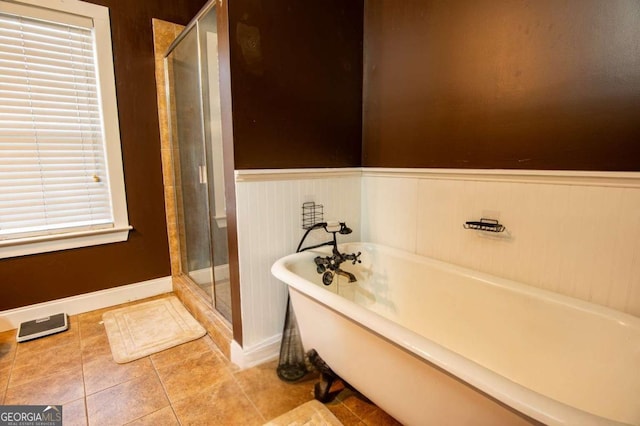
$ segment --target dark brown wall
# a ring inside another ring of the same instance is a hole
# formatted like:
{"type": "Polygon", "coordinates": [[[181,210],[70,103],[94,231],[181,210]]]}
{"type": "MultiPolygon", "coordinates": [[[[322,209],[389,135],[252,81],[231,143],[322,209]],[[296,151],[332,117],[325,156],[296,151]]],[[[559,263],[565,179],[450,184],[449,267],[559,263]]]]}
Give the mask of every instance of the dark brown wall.
{"type": "Polygon", "coordinates": [[[365,36],[363,165],[382,167],[424,167],[601,170],[640,170],[640,1],[630,0],[501,0],[397,1],[367,0],[365,7],[365,36]]]}
{"type": "Polygon", "coordinates": [[[236,169],[359,166],[361,161],[362,47],[363,0],[334,0],[319,2],[292,0],[263,1],[259,0],[229,1],[229,26],[231,57],[231,78],[233,97],[233,126],[235,165],[236,169]]]}
{"type": "Polygon", "coordinates": [[[116,84],[129,218],[133,229],[127,242],[0,260],[0,310],[8,309],[170,275],[170,266],[163,196],[160,149],[155,83],[151,18],[157,18],[185,25],[206,2],[202,0],[95,0],[91,2],[110,7],[116,84]]]}

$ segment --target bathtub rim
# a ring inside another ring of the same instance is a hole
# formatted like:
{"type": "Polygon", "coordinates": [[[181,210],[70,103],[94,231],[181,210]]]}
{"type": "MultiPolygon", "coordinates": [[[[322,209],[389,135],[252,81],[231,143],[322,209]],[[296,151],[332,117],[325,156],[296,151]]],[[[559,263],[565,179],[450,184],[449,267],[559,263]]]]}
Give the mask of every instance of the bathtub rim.
{"type": "MultiPolygon", "coordinates": [[[[527,388],[459,354],[384,317],[321,287],[292,272],[288,266],[303,259],[311,259],[319,254],[327,254],[327,249],[321,248],[284,256],[273,264],[271,271],[275,277],[333,311],[352,320],[390,342],[420,357],[494,399],[535,420],[551,425],[581,424],[585,425],[629,425],[590,413],[551,398],[527,388]]],[[[514,281],[380,244],[367,242],[351,242],[338,245],[341,250],[352,251],[354,247],[362,247],[402,257],[438,268],[448,270],[466,277],[480,280],[486,284],[542,299],[547,302],[568,307],[592,314],[625,327],[640,328],[640,318],[599,305],[514,281]]]]}

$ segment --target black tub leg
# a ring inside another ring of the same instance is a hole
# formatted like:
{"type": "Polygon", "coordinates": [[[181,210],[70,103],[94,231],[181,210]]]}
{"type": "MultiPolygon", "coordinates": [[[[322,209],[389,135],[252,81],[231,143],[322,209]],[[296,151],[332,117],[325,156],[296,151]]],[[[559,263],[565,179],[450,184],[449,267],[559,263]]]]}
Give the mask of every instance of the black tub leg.
{"type": "Polygon", "coordinates": [[[314,385],[314,398],[323,403],[329,402],[332,398],[330,395],[330,390],[332,385],[339,376],[331,370],[331,369],[324,361],[314,349],[308,351],[307,356],[312,365],[321,373],[321,378],[319,382],[314,385]]]}
{"type": "Polygon", "coordinates": [[[329,394],[330,389],[333,384],[335,377],[328,376],[323,373],[320,381],[314,385],[314,395],[315,399],[323,403],[329,402],[333,398],[329,394]]]}

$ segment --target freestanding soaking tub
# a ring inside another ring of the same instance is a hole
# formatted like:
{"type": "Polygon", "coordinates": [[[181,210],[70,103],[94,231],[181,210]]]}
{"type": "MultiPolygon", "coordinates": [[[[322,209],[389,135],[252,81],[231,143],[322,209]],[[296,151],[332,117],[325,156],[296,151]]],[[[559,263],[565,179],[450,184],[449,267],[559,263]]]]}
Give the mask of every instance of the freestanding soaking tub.
{"type": "Polygon", "coordinates": [[[323,250],[312,250],[284,257],[273,264],[272,273],[288,285],[305,350],[314,349],[337,374],[402,423],[410,425],[504,425],[508,424],[591,425],[640,424],[640,318],[525,285],[379,245],[364,243],[350,243],[339,246],[342,253],[361,252],[362,265],[343,264],[343,269],[353,273],[358,280],[353,283],[338,275],[330,286],[324,286],[313,260],[316,256],[328,254],[323,250]]]}

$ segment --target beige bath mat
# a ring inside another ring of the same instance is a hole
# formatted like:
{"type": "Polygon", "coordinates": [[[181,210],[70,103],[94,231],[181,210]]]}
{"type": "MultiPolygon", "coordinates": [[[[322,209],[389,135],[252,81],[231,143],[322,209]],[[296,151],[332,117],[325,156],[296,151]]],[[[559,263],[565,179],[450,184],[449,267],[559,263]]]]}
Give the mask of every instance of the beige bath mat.
{"type": "Polygon", "coordinates": [[[175,296],[159,299],[109,311],[103,314],[103,319],[114,360],[118,363],[126,363],[195,339],[203,336],[207,332],[189,313],[175,296]]]}
{"type": "Polygon", "coordinates": [[[264,426],[341,426],[342,424],[328,408],[316,400],[312,400],[264,424],[264,426]]]}

